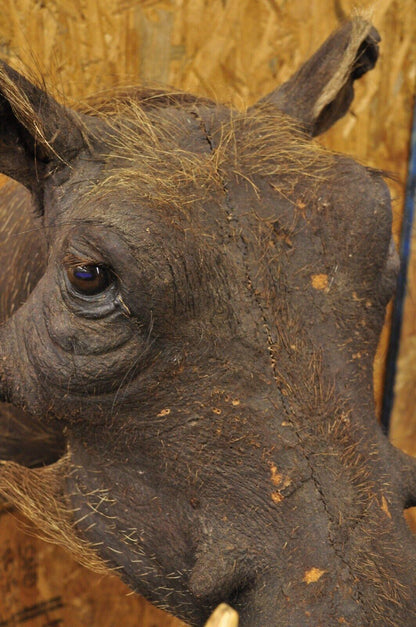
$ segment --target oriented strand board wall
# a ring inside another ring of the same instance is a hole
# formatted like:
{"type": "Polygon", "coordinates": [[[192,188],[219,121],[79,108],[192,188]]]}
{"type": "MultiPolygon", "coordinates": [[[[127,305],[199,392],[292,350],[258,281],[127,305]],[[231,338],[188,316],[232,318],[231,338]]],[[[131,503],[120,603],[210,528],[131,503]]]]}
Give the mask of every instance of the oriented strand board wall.
{"type": "Polygon", "coordinates": [[[22,624],[29,627],[180,627],[183,623],[164,613],[130,592],[115,576],[99,576],[74,563],[63,550],[37,539],[32,535],[24,532],[20,520],[8,513],[6,508],[0,509],[0,626],[7,627],[22,624]]]}
{"type": "MultiPolygon", "coordinates": [[[[18,68],[31,68],[45,76],[47,83],[60,98],[70,102],[116,83],[154,82],[168,84],[242,106],[251,103],[285,80],[357,3],[352,0],[290,0],[19,0],[0,0],[0,54],[18,68]]],[[[166,627],[180,624],[155,610],[136,597],[126,596],[127,590],[116,580],[92,575],[73,563],[62,551],[22,534],[10,514],[4,513],[0,518],[0,625],[11,625],[23,620],[32,627],[49,625],[84,626],[166,627]]],[[[391,183],[395,216],[395,232],[399,229],[406,167],[416,63],[414,42],[416,29],[416,13],[413,0],[363,0],[361,7],[372,6],[372,19],[382,36],[381,57],[376,69],[358,83],[352,111],[322,140],[333,149],[348,152],[369,165],[396,173],[399,182],[391,183]]],[[[416,326],[412,324],[413,370],[400,389],[414,395],[416,372],[416,326]]],[[[382,346],[375,376],[379,399],[384,350],[382,346]]],[[[409,448],[409,443],[400,438],[401,426],[398,417],[394,424],[393,438],[409,448]]],[[[416,420],[413,416],[413,427],[405,426],[413,441],[412,450],[416,453],[416,420]]],[[[415,319],[416,295],[416,291],[410,298],[408,317],[415,319]]],[[[404,395],[397,403],[405,408],[408,402],[404,395]]]]}

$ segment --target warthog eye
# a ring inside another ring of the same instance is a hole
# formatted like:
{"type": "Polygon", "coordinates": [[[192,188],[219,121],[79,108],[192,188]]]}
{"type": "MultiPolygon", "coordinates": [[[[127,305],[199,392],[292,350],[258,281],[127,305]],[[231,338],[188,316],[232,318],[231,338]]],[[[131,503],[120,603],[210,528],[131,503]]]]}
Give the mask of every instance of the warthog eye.
{"type": "Polygon", "coordinates": [[[79,293],[83,295],[90,296],[98,294],[106,290],[114,281],[114,275],[110,269],[103,265],[87,264],[81,264],[79,265],[69,265],[66,269],[68,279],[73,288],[79,293]]]}

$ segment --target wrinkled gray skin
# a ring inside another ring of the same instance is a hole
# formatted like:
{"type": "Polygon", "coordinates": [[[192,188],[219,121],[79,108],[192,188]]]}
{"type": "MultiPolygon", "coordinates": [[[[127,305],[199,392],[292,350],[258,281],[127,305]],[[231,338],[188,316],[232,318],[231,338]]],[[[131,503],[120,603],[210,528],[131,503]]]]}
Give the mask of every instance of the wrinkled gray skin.
{"type": "MultiPolygon", "coordinates": [[[[29,189],[37,217],[29,216],[26,196],[16,189],[6,192],[0,214],[3,218],[1,255],[2,323],[0,330],[0,392],[4,402],[1,455],[29,466],[54,462],[68,445],[70,473],[58,478],[76,513],[75,528],[133,589],[193,625],[201,625],[218,602],[227,601],[239,611],[241,627],[415,624],[416,545],[403,519],[403,509],[416,501],[414,462],[393,448],[379,430],[373,411],[372,364],[386,304],[393,293],[397,260],[391,242],[390,196],[380,174],[337,155],[313,178],[301,162],[290,186],[280,145],[275,148],[276,173],[267,176],[258,170],[250,184],[229,165],[220,165],[222,183],[215,194],[182,206],[159,206],[157,180],[141,196],[134,185],[117,184],[119,162],[111,163],[114,185],[95,195],[91,190],[107,177],[117,126],[93,115],[75,116],[4,65],[0,81],[0,170],[29,189]],[[68,280],[68,254],[111,269],[113,279],[96,295],[84,296],[68,280]],[[28,114],[20,98],[22,92],[33,110],[28,114]]],[[[377,60],[378,34],[360,19],[336,32],[293,78],[261,103],[291,116],[306,135],[317,135],[346,113],[353,96],[352,84],[377,60]]],[[[230,115],[223,106],[189,97],[155,95],[141,105],[156,118],[177,120],[176,146],[189,153],[210,157],[218,146],[221,125],[230,115]]]]}

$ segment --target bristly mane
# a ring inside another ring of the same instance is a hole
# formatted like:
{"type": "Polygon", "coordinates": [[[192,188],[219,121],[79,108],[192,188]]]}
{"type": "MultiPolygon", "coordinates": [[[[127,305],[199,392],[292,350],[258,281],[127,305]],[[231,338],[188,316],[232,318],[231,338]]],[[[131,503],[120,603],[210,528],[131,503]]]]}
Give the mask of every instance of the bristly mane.
{"type": "MultiPolygon", "coordinates": [[[[264,102],[242,112],[219,105],[208,99],[187,94],[177,90],[133,87],[107,90],[89,98],[80,106],[75,120],[72,110],[68,115],[77,123],[87,142],[95,139],[83,121],[85,115],[105,120],[109,129],[108,177],[100,188],[124,186],[137,190],[139,197],[152,200],[155,205],[182,207],[221,190],[229,177],[238,178],[255,187],[255,176],[279,178],[278,191],[285,196],[293,189],[293,182],[300,174],[319,178],[330,169],[331,155],[300,130],[298,122],[278,110],[274,105],[264,102]],[[199,127],[202,143],[195,142],[189,146],[189,118],[199,127]],[[217,121],[211,128],[207,128],[207,119],[214,121],[214,115],[217,121]]],[[[24,92],[0,64],[0,78],[7,91],[6,95],[18,119],[31,128],[36,140],[46,153],[60,157],[63,164],[68,165],[44,129],[39,115],[24,92]]]]}
{"type": "Polygon", "coordinates": [[[126,186],[137,193],[138,198],[150,201],[154,206],[179,209],[219,193],[230,179],[236,179],[257,191],[255,180],[257,176],[269,178],[275,190],[285,196],[289,194],[300,175],[321,180],[328,177],[333,158],[331,153],[315,142],[300,129],[297,122],[268,103],[262,103],[245,111],[239,111],[179,92],[137,89],[131,92],[107,93],[105,99],[88,107],[89,114],[105,120],[109,128],[108,142],[110,149],[107,158],[108,177],[99,186],[101,194],[106,189],[118,189],[126,186]]]}

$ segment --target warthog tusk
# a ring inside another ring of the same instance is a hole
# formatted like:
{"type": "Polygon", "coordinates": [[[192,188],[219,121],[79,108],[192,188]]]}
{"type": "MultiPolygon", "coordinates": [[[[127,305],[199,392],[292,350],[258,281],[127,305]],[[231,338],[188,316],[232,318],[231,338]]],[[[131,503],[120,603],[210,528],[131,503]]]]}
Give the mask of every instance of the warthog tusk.
{"type": "Polygon", "coordinates": [[[207,622],[206,621],[205,627],[238,627],[239,620],[238,613],[228,605],[222,602],[215,610],[211,615],[207,622]]]}

